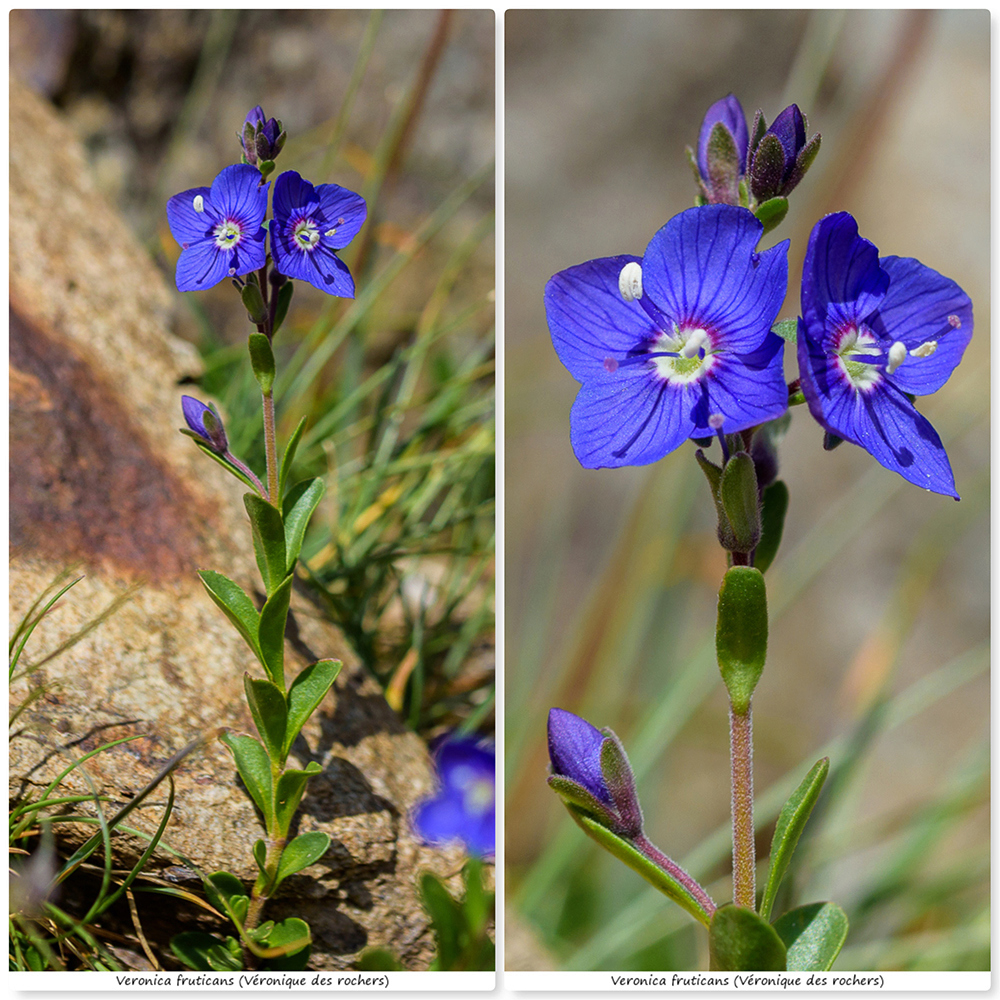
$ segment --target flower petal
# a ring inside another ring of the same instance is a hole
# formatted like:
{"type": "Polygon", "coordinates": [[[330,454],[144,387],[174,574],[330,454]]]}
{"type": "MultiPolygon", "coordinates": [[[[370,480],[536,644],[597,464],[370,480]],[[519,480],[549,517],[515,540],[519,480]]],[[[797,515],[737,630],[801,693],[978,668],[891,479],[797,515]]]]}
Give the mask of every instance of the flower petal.
{"type": "Polygon", "coordinates": [[[214,213],[196,211],[194,207],[194,198],[200,196],[203,200],[203,208],[210,209],[211,188],[201,187],[179,193],[168,199],[166,210],[171,233],[176,241],[183,247],[185,243],[189,244],[208,237],[213,226],[214,213]]]}
{"type": "Polygon", "coordinates": [[[318,289],[332,295],[349,298],[354,298],[355,290],[353,279],[348,268],[322,240],[312,251],[304,251],[294,245],[292,241],[278,238],[272,242],[275,264],[279,272],[291,278],[295,278],[308,282],[318,289]]]}
{"type": "Polygon", "coordinates": [[[319,200],[321,209],[327,220],[328,228],[335,228],[335,234],[324,239],[325,244],[335,249],[346,247],[357,234],[366,220],[367,210],[365,199],[355,192],[335,184],[323,184],[315,188],[315,193],[319,200]]]}
{"type": "Polygon", "coordinates": [[[626,302],[619,291],[619,274],[627,263],[640,261],[638,257],[624,255],[592,260],[557,273],[547,283],[544,296],[547,319],[554,347],[561,361],[577,381],[584,382],[590,379],[605,381],[608,377],[607,361],[621,362],[635,348],[648,343],[664,330],[638,301],[626,302]]]}
{"type": "Polygon", "coordinates": [[[238,220],[242,226],[246,237],[256,236],[266,213],[269,183],[259,184],[261,175],[257,168],[248,164],[236,164],[225,168],[218,174],[212,184],[211,199],[213,207],[224,217],[238,220]]]}
{"type": "Polygon", "coordinates": [[[220,250],[212,239],[203,239],[196,243],[192,243],[188,249],[183,250],[177,262],[176,275],[176,287],[181,291],[203,290],[212,287],[227,276],[230,265],[231,251],[220,250]]]}
{"type": "Polygon", "coordinates": [[[599,800],[610,806],[613,802],[602,773],[600,763],[601,750],[605,737],[598,729],[585,720],[571,712],[557,708],[551,708],[548,717],[548,746],[553,772],[571,779],[584,787],[599,800]]]}
{"type": "Polygon", "coordinates": [[[890,378],[895,385],[904,392],[921,395],[933,393],[943,386],[961,359],[973,333],[972,302],[956,283],[912,258],[886,257],[879,262],[890,278],[889,287],[871,329],[893,341],[901,341],[910,351],[931,340],[938,345],[929,357],[908,357],[890,378]],[[957,327],[950,322],[950,317],[957,318],[957,327]]]}
{"type": "Polygon", "coordinates": [[[740,173],[745,172],[746,160],[749,138],[745,115],[740,102],[732,93],[712,104],[705,115],[699,133],[697,160],[702,177],[708,179],[707,151],[712,129],[716,122],[722,122],[732,135],[740,158],[740,173]]]}
{"type": "Polygon", "coordinates": [[[273,203],[275,220],[282,229],[287,225],[291,215],[299,210],[318,202],[315,189],[311,183],[305,180],[296,171],[285,171],[276,179],[273,203]]]}

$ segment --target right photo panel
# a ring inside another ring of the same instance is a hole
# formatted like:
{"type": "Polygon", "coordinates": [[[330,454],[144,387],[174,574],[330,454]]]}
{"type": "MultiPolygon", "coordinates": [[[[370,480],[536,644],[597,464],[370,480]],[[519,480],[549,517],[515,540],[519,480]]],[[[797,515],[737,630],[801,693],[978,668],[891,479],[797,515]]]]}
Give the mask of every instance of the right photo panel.
{"type": "Polygon", "coordinates": [[[505,960],[508,989],[736,986],[988,989],[990,964],[990,16],[988,11],[524,10],[505,14],[505,960]]]}

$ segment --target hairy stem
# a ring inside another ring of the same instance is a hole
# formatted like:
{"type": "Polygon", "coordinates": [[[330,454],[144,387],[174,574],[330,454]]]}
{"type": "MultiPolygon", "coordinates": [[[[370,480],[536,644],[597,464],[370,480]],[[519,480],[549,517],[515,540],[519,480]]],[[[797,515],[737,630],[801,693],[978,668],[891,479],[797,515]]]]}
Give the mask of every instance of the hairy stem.
{"type": "Polygon", "coordinates": [[[677,881],[685,887],[688,891],[699,903],[710,918],[717,908],[714,902],[702,886],[689,874],[655,846],[642,832],[633,841],[635,845],[648,859],[668,873],[677,881]]]}
{"type": "Polygon", "coordinates": [[[749,705],[744,715],[730,709],[733,843],[733,883],[734,903],[754,910],[755,904],[755,855],[753,805],[752,732],[751,709],[749,705]]]}
{"type": "Polygon", "coordinates": [[[273,390],[262,394],[263,416],[268,487],[268,500],[274,506],[280,509],[280,499],[278,495],[278,473],[276,447],[275,416],[273,396],[273,390]]]}

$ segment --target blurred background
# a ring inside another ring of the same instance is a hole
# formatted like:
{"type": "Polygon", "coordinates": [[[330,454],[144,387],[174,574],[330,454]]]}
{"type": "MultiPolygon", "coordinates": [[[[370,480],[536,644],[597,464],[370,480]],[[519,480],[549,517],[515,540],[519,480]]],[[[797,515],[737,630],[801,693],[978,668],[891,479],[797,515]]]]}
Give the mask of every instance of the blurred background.
{"type": "Polygon", "coordinates": [[[578,386],[556,359],[547,330],[541,292],[552,273],[595,257],[642,252],[656,229],[694,202],[695,187],[685,155],[710,104],[733,91],[751,119],[759,106],[769,121],[794,101],[823,136],[821,154],[790,200],[789,217],[762,245],[791,237],[789,293],[781,316],[796,315],[802,257],[812,224],[828,211],[849,210],[881,253],[915,257],[959,283],[974,302],[975,334],[962,364],[939,394],[917,402],[946,443],[962,502],[915,489],[850,443],[828,453],[806,407],[796,408],[780,459],[791,498],[781,551],[767,575],[771,626],[768,664],[754,699],[758,858],[766,858],[778,808],[816,759],[829,753],[833,768],[775,912],[820,898],[840,902],[852,923],[837,969],[989,969],[989,699],[990,25],[987,11],[511,11],[506,16],[505,174],[505,681],[507,969],[682,969],[707,967],[707,936],[693,921],[584,836],[546,785],[545,715],[554,704],[618,732],[635,766],[650,839],[700,879],[717,901],[731,899],[727,704],[714,660],[714,603],[724,567],[707,488],[687,446],[651,467],[586,471],[569,448],[569,411],[578,386]]]}
{"type": "MultiPolygon", "coordinates": [[[[343,631],[389,701],[415,730],[429,739],[459,729],[491,736],[493,731],[495,18],[492,11],[14,10],[11,14],[11,68],[37,90],[49,97],[80,136],[109,210],[123,213],[161,266],[171,288],[179,248],[169,233],[164,204],[175,193],[209,183],[225,165],[240,162],[238,135],[249,110],[257,104],[282,122],[289,136],[277,170],[296,170],[315,184],[335,182],[365,195],[369,219],[343,257],[356,278],[356,300],[333,299],[298,281],[291,311],[275,342],[279,443],[286,442],[302,416],[308,420],[292,479],[325,475],[328,489],[303,552],[300,584],[343,631]]],[[[233,451],[257,469],[264,467],[260,399],[246,361],[247,318],[228,282],[208,292],[177,296],[173,330],[198,346],[204,369],[178,390],[218,400],[233,451]]]]}

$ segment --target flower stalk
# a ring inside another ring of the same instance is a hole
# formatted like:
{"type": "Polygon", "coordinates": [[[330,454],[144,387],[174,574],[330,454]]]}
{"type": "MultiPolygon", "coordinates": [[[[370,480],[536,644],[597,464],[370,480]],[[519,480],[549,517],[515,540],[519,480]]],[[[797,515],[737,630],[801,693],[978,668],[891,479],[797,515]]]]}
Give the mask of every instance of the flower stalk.
{"type": "Polygon", "coordinates": [[[730,708],[730,732],[732,799],[731,806],[733,837],[733,886],[734,902],[738,905],[753,909],[755,905],[755,870],[756,864],[754,834],[753,801],[753,747],[751,710],[749,706],[742,714],[730,708]]]}

